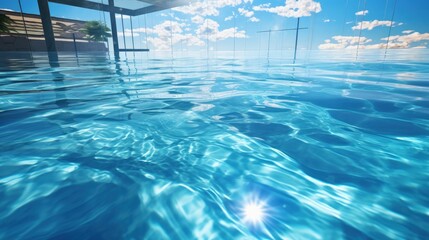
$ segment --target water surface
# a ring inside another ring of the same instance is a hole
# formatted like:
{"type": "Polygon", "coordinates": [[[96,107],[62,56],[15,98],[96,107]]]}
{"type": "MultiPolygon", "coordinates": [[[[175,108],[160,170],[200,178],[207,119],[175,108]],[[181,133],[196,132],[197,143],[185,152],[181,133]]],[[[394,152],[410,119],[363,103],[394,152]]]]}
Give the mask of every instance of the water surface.
{"type": "Polygon", "coordinates": [[[288,59],[251,57],[235,59],[220,55],[209,59],[193,57],[160,58],[142,55],[133,58],[132,53],[117,63],[102,55],[60,56],[59,67],[51,67],[45,55],[2,57],[0,80],[0,239],[155,239],[426,239],[429,235],[429,81],[429,55],[416,55],[412,52],[367,58],[355,60],[326,57],[322,51],[294,64],[288,59]]]}

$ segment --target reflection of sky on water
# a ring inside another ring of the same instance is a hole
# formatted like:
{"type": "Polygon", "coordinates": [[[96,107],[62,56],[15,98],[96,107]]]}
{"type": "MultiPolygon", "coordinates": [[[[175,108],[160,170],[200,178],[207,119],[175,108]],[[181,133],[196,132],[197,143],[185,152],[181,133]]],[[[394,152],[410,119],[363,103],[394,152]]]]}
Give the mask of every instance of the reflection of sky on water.
{"type": "MultiPolygon", "coordinates": [[[[427,62],[375,61],[366,63],[341,61],[331,63],[329,58],[292,66],[281,59],[244,59],[183,59],[165,60],[146,58],[116,62],[79,54],[79,63],[73,56],[60,56],[60,67],[50,68],[45,56],[34,54],[34,61],[2,61],[12,67],[2,66],[1,124],[0,129],[2,160],[0,164],[0,181],[7,190],[0,201],[0,239],[64,239],[68,236],[114,239],[158,239],[417,239],[427,236],[427,166],[423,160],[428,159],[428,107],[427,62]],[[417,73],[413,79],[409,73],[417,73]]],[[[406,59],[399,52],[396,58],[406,59]]]]}

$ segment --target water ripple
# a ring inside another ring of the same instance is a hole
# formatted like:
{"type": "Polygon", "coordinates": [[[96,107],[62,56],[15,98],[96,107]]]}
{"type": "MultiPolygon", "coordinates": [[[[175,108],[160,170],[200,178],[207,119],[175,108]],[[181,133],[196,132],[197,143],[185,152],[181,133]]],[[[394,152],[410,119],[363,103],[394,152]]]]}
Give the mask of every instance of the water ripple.
{"type": "Polygon", "coordinates": [[[36,62],[24,60],[0,73],[0,151],[0,239],[67,239],[71,238],[96,239],[425,239],[429,234],[429,195],[428,188],[429,130],[428,65],[425,61],[353,62],[314,61],[303,64],[291,65],[275,59],[265,62],[258,59],[212,59],[202,61],[187,58],[171,60],[153,59],[138,59],[116,62],[97,56],[82,56],[78,63],[66,56],[57,68],[50,68],[44,56],[35,56],[36,62]]]}

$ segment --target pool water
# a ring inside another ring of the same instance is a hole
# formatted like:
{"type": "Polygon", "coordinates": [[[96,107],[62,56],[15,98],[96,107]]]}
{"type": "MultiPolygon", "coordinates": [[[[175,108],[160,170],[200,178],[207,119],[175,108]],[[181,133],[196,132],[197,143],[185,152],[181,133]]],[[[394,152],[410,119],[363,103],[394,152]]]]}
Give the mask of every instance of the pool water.
{"type": "Polygon", "coordinates": [[[115,62],[102,55],[62,56],[58,67],[51,67],[43,54],[20,58],[16,56],[2,57],[0,82],[0,239],[428,239],[429,232],[429,54],[418,57],[412,52],[390,55],[399,58],[357,60],[326,57],[322,51],[317,58],[293,64],[283,59],[213,57],[208,59],[183,57],[162,59],[140,55],[115,62]]]}

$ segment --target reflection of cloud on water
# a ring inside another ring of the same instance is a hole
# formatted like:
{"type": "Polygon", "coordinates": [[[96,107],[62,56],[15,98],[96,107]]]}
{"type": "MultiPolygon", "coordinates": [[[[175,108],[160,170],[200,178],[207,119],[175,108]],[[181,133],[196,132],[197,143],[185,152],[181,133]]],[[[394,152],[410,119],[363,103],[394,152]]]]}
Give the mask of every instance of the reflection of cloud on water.
{"type": "Polygon", "coordinates": [[[402,73],[397,73],[396,75],[396,79],[401,80],[413,80],[417,79],[418,74],[411,72],[400,72],[402,73]]]}

